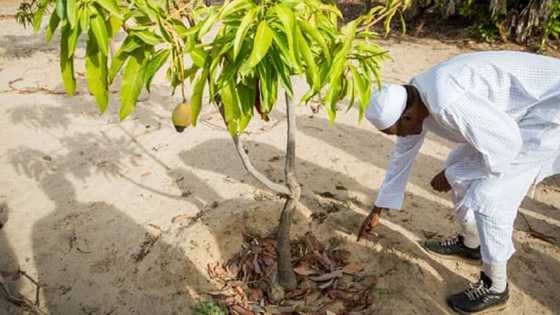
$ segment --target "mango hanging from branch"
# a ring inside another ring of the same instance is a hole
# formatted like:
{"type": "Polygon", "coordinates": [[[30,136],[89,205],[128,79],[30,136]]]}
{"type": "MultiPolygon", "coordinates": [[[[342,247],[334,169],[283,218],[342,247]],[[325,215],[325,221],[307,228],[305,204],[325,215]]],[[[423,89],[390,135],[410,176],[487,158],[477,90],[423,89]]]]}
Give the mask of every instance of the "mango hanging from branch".
{"type": "Polygon", "coordinates": [[[172,114],[172,121],[175,128],[177,132],[183,132],[185,128],[189,127],[192,123],[192,116],[191,105],[187,103],[179,103],[175,108],[172,114]]]}

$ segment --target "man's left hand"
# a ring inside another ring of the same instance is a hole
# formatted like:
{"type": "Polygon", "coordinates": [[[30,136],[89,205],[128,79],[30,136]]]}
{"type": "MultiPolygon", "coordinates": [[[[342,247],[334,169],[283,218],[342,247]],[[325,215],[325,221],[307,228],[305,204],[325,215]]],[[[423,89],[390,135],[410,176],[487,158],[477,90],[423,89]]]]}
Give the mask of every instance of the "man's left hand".
{"type": "Polygon", "coordinates": [[[370,213],[363,222],[361,226],[358,234],[357,241],[359,242],[361,238],[363,238],[369,235],[372,231],[374,227],[380,223],[380,219],[382,211],[387,209],[380,207],[374,206],[370,213]]]}
{"type": "Polygon", "coordinates": [[[431,181],[431,185],[433,189],[439,192],[446,192],[450,191],[452,187],[450,185],[445,175],[445,170],[443,170],[435,176],[431,181]]]}

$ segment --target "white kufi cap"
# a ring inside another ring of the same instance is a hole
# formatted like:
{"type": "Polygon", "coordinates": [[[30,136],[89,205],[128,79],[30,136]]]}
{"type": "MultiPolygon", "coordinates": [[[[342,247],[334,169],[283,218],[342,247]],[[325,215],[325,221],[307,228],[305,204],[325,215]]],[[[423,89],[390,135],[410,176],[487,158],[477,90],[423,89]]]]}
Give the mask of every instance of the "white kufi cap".
{"type": "Polygon", "coordinates": [[[399,120],[406,107],[407,95],[406,89],[401,85],[392,84],[382,85],[381,89],[375,91],[372,96],[365,114],[367,120],[371,122],[377,129],[382,130],[389,128],[399,120]]]}

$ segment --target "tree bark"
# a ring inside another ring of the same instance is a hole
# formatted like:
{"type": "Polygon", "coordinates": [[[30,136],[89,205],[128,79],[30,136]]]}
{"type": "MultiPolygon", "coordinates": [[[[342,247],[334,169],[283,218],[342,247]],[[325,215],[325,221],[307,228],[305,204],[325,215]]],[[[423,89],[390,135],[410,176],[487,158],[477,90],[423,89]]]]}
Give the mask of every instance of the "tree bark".
{"type": "Polygon", "coordinates": [[[296,207],[301,195],[301,188],[297,181],[295,169],[295,149],[296,121],[294,105],[287,94],[285,94],[286,109],[287,115],[287,140],[286,157],[285,172],[286,182],[290,191],[280,217],[277,233],[278,276],[279,284],[283,287],[289,289],[293,289],[297,287],[297,281],[293,270],[290,247],[290,228],[293,211],[296,207]]]}

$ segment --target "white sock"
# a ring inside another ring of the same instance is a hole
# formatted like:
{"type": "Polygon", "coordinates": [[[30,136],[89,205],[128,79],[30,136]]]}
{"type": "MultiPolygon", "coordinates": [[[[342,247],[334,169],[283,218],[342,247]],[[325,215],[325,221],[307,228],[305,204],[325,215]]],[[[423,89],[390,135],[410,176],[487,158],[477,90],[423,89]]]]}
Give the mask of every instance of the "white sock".
{"type": "Polygon", "coordinates": [[[498,293],[504,292],[506,288],[507,284],[507,263],[501,264],[491,264],[483,263],[483,271],[492,281],[491,291],[498,293]]]}
{"type": "Polygon", "coordinates": [[[479,247],[480,245],[480,239],[478,233],[477,227],[475,223],[471,224],[461,224],[461,234],[463,237],[464,245],[468,247],[473,249],[479,247]]]}

